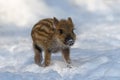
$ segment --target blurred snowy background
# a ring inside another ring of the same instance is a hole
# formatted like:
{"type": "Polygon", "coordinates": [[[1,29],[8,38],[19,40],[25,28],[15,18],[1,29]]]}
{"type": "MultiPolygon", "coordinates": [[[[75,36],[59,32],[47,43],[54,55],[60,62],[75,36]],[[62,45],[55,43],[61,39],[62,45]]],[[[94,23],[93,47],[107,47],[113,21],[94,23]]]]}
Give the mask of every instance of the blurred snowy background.
{"type": "Polygon", "coordinates": [[[120,0],[0,0],[0,80],[52,80],[87,80],[120,80],[120,0]],[[75,26],[75,32],[77,35],[77,39],[76,43],[72,48],[71,53],[71,57],[73,61],[73,68],[71,69],[66,68],[62,58],[60,54],[54,55],[53,54],[53,59],[50,67],[46,68],[41,68],[34,64],[33,57],[32,42],[30,34],[33,26],[36,22],[43,18],[54,17],[54,16],[58,18],[59,19],[70,17],[72,18],[75,26]]]}

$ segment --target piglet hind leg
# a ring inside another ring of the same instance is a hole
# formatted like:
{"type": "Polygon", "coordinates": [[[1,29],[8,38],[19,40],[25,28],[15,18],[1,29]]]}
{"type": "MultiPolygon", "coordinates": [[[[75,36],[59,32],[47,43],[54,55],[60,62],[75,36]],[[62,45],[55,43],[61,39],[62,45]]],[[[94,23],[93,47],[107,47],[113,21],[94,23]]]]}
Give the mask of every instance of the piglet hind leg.
{"type": "Polygon", "coordinates": [[[34,56],[34,60],[37,65],[41,66],[42,60],[43,60],[42,53],[42,49],[35,44],[33,44],[34,52],[35,53],[34,56]]]}
{"type": "Polygon", "coordinates": [[[42,66],[45,67],[49,66],[51,61],[51,54],[49,50],[45,50],[44,58],[44,62],[42,66]]]}

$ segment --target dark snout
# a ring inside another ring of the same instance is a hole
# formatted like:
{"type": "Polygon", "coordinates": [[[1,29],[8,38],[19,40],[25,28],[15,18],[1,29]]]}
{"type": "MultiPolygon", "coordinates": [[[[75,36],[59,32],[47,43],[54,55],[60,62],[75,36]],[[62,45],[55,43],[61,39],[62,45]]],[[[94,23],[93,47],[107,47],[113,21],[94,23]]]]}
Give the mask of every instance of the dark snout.
{"type": "Polygon", "coordinates": [[[73,45],[75,41],[74,40],[72,37],[68,36],[67,38],[66,36],[65,43],[66,45],[71,46],[73,45]]]}

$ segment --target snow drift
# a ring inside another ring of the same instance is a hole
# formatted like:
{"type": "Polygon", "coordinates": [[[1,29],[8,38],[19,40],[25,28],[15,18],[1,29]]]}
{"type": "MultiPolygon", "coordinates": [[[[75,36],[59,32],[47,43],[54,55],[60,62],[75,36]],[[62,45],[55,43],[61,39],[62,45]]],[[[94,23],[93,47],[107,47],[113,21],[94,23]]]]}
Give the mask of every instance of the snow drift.
{"type": "Polygon", "coordinates": [[[96,0],[76,0],[72,1],[72,0],[61,1],[49,0],[51,1],[45,0],[39,0],[41,1],[35,0],[19,0],[15,1],[15,0],[4,1],[0,0],[0,55],[0,80],[55,80],[119,80],[120,78],[120,44],[120,35],[119,37],[120,31],[120,8],[119,10],[120,5],[120,1],[118,0],[100,0],[102,1],[96,0]],[[48,17],[52,17],[55,16],[59,18],[57,19],[66,18],[70,16],[71,16],[76,27],[75,32],[77,35],[77,39],[76,43],[71,49],[71,55],[72,63],[73,67],[71,69],[67,68],[62,58],[60,53],[58,54],[53,54],[52,57],[52,62],[50,66],[46,68],[40,67],[37,66],[34,62],[33,58],[34,56],[32,48],[32,41],[30,35],[31,29],[32,27],[39,19],[48,17]]]}

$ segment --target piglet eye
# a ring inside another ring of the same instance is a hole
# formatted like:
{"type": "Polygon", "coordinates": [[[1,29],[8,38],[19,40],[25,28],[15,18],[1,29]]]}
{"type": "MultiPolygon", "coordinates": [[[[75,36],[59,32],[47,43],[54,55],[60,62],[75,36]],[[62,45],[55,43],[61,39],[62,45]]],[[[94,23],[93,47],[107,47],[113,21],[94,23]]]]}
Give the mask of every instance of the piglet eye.
{"type": "Polygon", "coordinates": [[[59,34],[63,34],[63,30],[61,29],[59,29],[59,34]]]}

